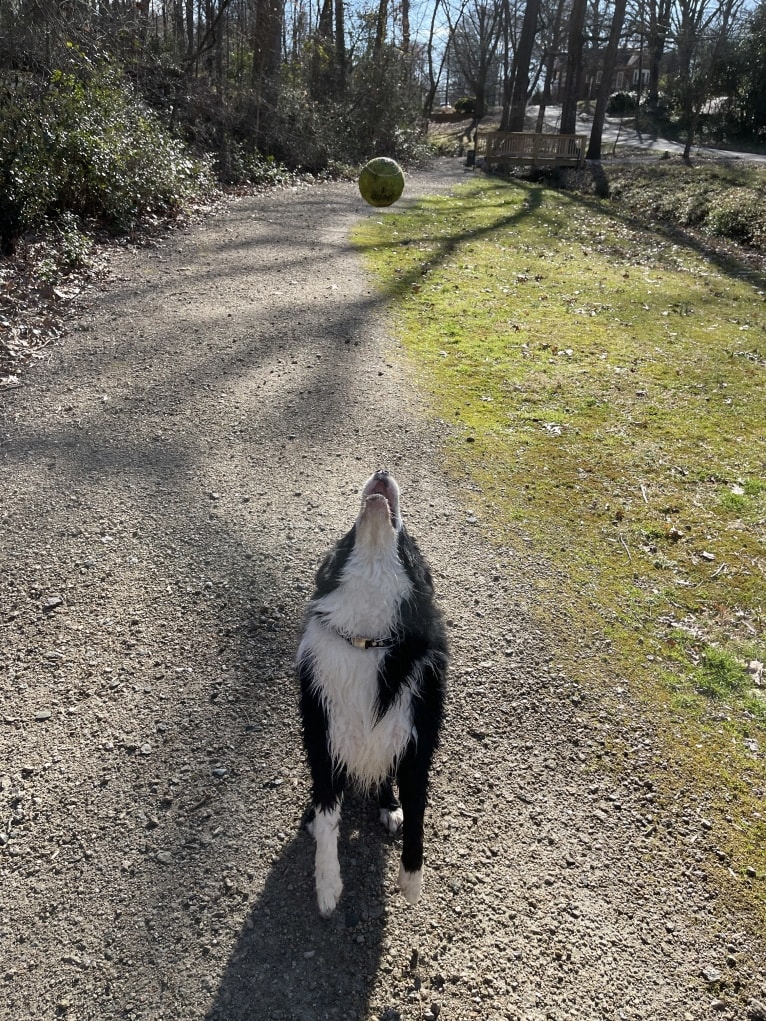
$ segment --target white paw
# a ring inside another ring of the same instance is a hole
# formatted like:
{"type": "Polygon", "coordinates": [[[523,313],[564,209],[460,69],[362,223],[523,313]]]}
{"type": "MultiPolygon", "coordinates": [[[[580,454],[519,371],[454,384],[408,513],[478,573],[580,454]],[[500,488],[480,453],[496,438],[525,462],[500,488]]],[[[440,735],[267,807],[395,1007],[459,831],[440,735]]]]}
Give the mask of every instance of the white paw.
{"type": "Polygon", "coordinates": [[[317,871],[316,882],[317,901],[320,914],[324,917],[328,917],[335,909],[343,889],[343,885],[339,872],[335,874],[317,871]]]}
{"type": "Polygon", "coordinates": [[[395,834],[400,830],[403,824],[403,811],[400,807],[393,810],[389,810],[384,808],[380,808],[380,820],[382,824],[390,833],[395,834]]]}
{"type": "Polygon", "coordinates": [[[408,903],[414,904],[418,902],[420,898],[422,889],[422,869],[412,872],[405,870],[404,866],[400,862],[398,885],[408,903]]]}

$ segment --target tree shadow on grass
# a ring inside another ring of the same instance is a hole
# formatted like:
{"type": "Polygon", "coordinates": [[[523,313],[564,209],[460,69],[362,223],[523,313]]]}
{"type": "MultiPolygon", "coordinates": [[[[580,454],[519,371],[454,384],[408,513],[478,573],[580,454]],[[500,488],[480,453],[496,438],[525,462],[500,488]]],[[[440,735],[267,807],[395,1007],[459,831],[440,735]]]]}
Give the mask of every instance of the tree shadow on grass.
{"type": "Polygon", "coordinates": [[[356,1021],[365,1016],[381,955],[387,897],[396,895],[385,888],[386,861],[393,851],[386,848],[395,841],[384,832],[377,819],[377,808],[373,801],[352,796],[345,799],[338,850],[345,889],[336,910],[328,920],[320,916],[316,904],[313,875],[314,841],[304,829],[294,835],[272,864],[264,888],[249,911],[232,950],[206,1021],[319,1021],[325,1019],[356,1021]]]}

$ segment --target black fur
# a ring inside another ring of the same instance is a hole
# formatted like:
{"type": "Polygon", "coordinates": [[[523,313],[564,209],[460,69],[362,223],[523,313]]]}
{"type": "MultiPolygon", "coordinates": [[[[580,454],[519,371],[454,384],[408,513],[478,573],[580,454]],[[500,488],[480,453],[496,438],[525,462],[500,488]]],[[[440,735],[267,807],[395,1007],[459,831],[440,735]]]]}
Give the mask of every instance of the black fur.
{"type": "MultiPolygon", "coordinates": [[[[396,780],[403,816],[402,866],[409,873],[419,872],[423,863],[423,824],[430,768],[438,743],[444,715],[448,645],[443,617],[435,601],[431,572],[416,542],[400,523],[396,541],[397,555],[412,587],[407,597],[400,602],[396,627],[380,659],[377,671],[377,694],[374,719],[380,721],[394,708],[407,687],[413,692],[411,707],[412,734],[388,778],[382,778],[379,791],[380,807],[392,811],[399,807],[391,781],[396,780]]],[[[304,652],[297,661],[303,736],[312,782],[313,811],[330,811],[338,806],[350,777],[345,763],[333,761],[329,744],[329,723],[326,709],[314,686],[312,655],[304,652]]],[[[334,592],[342,582],[344,570],[355,548],[357,525],[353,526],[325,558],[316,574],[315,588],[308,618],[325,619],[317,601],[334,592]]],[[[344,639],[328,630],[328,641],[344,639]]],[[[361,650],[359,656],[380,654],[361,650]]],[[[374,479],[387,473],[376,473],[374,479]]]]}

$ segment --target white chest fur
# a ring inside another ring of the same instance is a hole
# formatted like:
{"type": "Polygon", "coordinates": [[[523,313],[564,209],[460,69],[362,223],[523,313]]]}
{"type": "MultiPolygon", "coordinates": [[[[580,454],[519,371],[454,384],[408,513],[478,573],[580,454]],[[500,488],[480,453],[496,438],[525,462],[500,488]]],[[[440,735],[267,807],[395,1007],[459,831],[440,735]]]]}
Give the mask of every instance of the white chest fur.
{"type": "Polygon", "coordinates": [[[394,549],[384,556],[372,556],[355,548],[346,566],[339,586],[317,601],[312,608],[322,615],[322,622],[315,617],[310,618],[298,655],[309,655],[312,662],[314,687],[324,706],[328,720],[330,750],[335,761],[344,764],[349,774],[366,788],[387,777],[412,736],[412,690],[407,686],[382,718],[377,719],[375,710],[378,691],[377,672],[386,650],[355,648],[331,630],[336,629],[346,636],[379,639],[388,637],[396,629],[400,601],[409,595],[412,587],[394,549]]]}
{"type": "Polygon", "coordinates": [[[332,626],[347,635],[374,638],[387,638],[397,626],[400,603],[411,593],[411,583],[399,560],[396,546],[381,551],[366,551],[355,547],[344,569],[341,581],[337,588],[317,601],[314,606],[332,626]]]}
{"type": "Polygon", "coordinates": [[[303,651],[310,649],[313,666],[314,687],[324,706],[328,722],[329,747],[334,760],[343,764],[348,772],[364,787],[370,787],[386,777],[404,751],[412,735],[412,692],[407,686],[394,704],[382,718],[376,719],[375,708],[378,690],[377,669],[384,650],[357,650],[317,621],[311,621],[304,636],[303,651]]]}

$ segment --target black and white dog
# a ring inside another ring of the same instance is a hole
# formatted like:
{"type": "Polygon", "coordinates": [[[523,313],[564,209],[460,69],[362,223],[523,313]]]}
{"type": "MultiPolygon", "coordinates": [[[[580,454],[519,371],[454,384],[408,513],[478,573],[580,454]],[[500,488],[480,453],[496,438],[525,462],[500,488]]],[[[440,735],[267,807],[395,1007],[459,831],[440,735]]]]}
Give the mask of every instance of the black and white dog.
{"type": "Polygon", "coordinates": [[[351,530],[339,541],[320,566],[297,657],[304,742],[312,779],[312,810],[309,828],[316,841],[315,876],[319,912],[326,917],[335,909],[342,890],[337,844],[342,795],[348,782],[356,782],[364,791],[378,790],[382,821],[392,833],[403,827],[403,846],[398,884],[409,903],[417,902],[422,888],[423,826],[429,771],[438,742],[443,715],[448,647],[443,619],[435,603],[431,573],[417,545],[404,528],[400,510],[399,487],[390,472],[377,471],[363,486],[360,512],[351,530]],[[392,780],[397,782],[400,804],[393,793],[392,780]]]}

